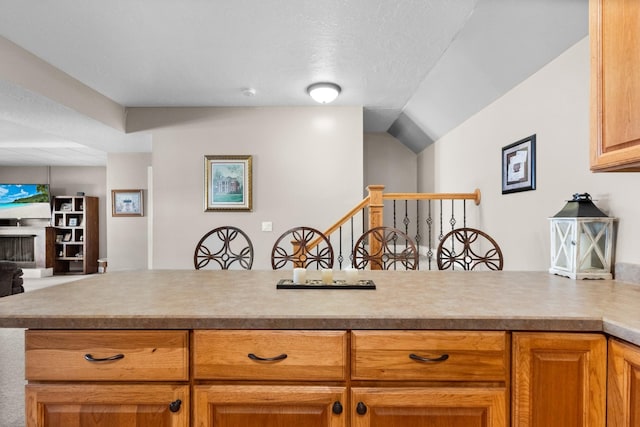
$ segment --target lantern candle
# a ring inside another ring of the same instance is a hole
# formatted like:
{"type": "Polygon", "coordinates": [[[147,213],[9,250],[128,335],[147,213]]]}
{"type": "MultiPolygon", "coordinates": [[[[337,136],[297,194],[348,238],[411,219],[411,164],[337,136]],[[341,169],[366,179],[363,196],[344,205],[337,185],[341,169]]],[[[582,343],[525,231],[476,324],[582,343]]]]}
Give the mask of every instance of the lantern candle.
{"type": "Polygon", "coordinates": [[[294,268],[293,271],[293,282],[296,284],[305,284],[306,282],[306,268],[294,268]]]}
{"type": "Polygon", "coordinates": [[[333,270],[331,269],[322,269],[321,274],[321,279],[323,284],[332,284],[333,282],[333,270]]]}
{"type": "Polygon", "coordinates": [[[346,282],[350,284],[354,284],[357,283],[358,279],[358,272],[357,268],[349,267],[345,269],[346,277],[346,282]]]}

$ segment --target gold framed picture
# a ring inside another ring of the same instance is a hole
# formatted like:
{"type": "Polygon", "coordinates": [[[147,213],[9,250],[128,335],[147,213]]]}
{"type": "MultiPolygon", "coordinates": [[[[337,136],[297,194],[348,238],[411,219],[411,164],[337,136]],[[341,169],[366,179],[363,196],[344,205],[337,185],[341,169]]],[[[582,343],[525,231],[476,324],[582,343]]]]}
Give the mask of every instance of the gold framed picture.
{"type": "Polygon", "coordinates": [[[143,206],[143,190],[139,189],[130,189],[126,190],[112,190],[112,217],[123,217],[142,216],[144,215],[143,206]]]}
{"type": "Polygon", "coordinates": [[[205,155],[205,186],[204,203],[205,211],[252,211],[252,156],[248,155],[233,156],[229,155],[205,155]]]}

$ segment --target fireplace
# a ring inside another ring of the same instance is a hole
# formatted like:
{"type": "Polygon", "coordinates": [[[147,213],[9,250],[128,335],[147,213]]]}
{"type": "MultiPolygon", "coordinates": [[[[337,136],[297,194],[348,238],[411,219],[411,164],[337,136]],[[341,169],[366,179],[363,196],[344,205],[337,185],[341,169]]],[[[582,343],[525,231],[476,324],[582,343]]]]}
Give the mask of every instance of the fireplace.
{"type": "Polygon", "coordinates": [[[46,226],[10,226],[6,227],[0,226],[0,260],[15,262],[24,270],[25,276],[36,277],[48,276],[52,274],[53,260],[53,253],[47,255],[47,247],[50,246],[49,251],[53,251],[53,246],[52,242],[53,236],[53,228],[46,226]]]}
{"type": "Polygon", "coordinates": [[[36,235],[30,234],[32,235],[4,235],[0,236],[0,260],[15,262],[21,268],[36,268],[35,257],[35,241],[36,235]]]}

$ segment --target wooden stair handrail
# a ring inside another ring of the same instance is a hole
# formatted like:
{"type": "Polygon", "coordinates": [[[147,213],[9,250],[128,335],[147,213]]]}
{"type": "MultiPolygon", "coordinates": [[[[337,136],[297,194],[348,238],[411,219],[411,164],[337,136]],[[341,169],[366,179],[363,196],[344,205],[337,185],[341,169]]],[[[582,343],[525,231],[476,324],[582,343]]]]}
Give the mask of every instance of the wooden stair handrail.
{"type": "Polygon", "coordinates": [[[473,200],[476,205],[479,205],[481,200],[481,193],[479,189],[477,189],[472,193],[383,193],[382,198],[385,200],[473,200]]]}
{"type": "MultiPolygon", "coordinates": [[[[369,205],[370,200],[370,196],[368,196],[364,199],[353,208],[349,211],[340,219],[333,225],[326,230],[323,234],[328,237],[331,234],[337,230],[343,225],[352,217],[358,212],[364,208],[369,205]]],[[[321,235],[308,245],[308,249],[312,249],[316,247],[322,240],[323,240],[321,235]]]]}

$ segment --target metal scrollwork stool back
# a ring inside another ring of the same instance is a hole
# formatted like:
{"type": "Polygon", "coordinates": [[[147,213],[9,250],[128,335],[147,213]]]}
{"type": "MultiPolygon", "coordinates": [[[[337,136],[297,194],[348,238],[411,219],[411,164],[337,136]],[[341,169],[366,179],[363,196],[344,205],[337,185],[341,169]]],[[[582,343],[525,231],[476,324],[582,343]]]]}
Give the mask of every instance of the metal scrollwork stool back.
{"type": "Polygon", "coordinates": [[[229,226],[221,226],[210,231],[202,237],[196,246],[194,257],[194,266],[196,270],[203,269],[211,263],[215,267],[225,270],[230,269],[235,262],[244,269],[250,270],[252,266],[254,254],[253,246],[249,236],[237,227],[229,226]]]}
{"type": "Polygon", "coordinates": [[[273,269],[280,269],[290,263],[295,267],[304,267],[302,268],[315,267],[316,269],[327,268],[333,268],[334,254],[332,246],[329,240],[322,232],[310,227],[297,227],[289,230],[282,234],[275,243],[272,250],[271,260],[273,269]]]}
{"type": "Polygon", "coordinates": [[[414,270],[418,268],[419,256],[415,244],[411,238],[404,232],[396,228],[383,226],[372,228],[359,237],[354,247],[353,258],[353,267],[360,269],[364,269],[371,263],[371,270],[381,270],[398,269],[398,264],[407,270],[414,270]]]}
{"type": "Polygon", "coordinates": [[[503,255],[499,246],[495,240],[487,234],[480,230],[473,228],[465,227],[452,230],[445,235],[441,240],[437,250],[437,259],[438,269],[443,270],[451,269],[472,270],[503,270],[503,255]]]}

